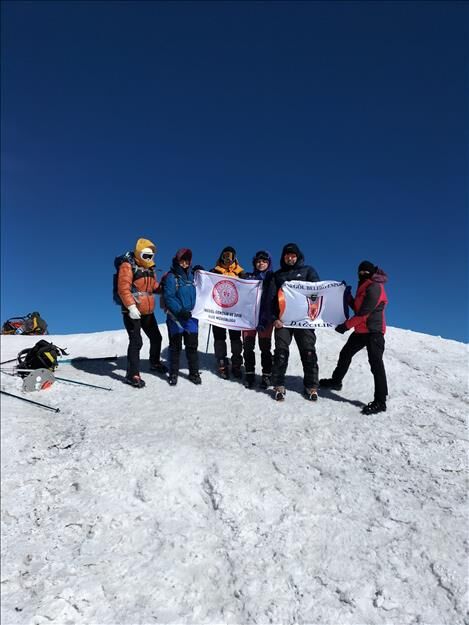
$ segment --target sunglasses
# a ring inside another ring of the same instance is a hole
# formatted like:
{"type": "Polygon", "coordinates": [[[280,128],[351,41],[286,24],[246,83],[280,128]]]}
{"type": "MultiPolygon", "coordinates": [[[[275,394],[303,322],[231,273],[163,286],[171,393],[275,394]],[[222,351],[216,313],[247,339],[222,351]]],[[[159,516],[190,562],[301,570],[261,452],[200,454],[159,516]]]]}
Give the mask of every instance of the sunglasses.
{"type": "Polygon", "coordinates": [[[154,255],[153,253],[142,253],[141,256],[142,260],[149,261],[153,259],[154,255]]]}
{"type": "Polygon", "coordinates": [[[227,262],[231,262],[233,261],[233,257],[232,253],[226,253],[221,256],[221,260],[226,263],[227,262]]]}
{"type": "Polygon", "coordinates": [[[260,255],[256,257],[255,260],[256,263],[260,261],[269,263],[269,259],[268,257],[263,255],[260,255]]]}

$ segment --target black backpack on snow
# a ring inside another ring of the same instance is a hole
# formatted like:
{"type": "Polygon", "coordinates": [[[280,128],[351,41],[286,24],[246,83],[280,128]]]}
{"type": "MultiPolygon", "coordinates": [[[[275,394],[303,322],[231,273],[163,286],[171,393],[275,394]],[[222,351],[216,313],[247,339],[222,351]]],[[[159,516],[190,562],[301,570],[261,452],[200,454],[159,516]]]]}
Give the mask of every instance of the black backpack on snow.
{"type": "Polygon", "coordinates": [[[43,368],[53,371],[58,367],[58,358],[62,355],[68,355],[65,349],[58,347],[52,343],[48,342],[44,340],[40,340],[31,348],[24,349],[18,353],[18,367],[22,369],[31,369],[31,370],[43,368]]]}

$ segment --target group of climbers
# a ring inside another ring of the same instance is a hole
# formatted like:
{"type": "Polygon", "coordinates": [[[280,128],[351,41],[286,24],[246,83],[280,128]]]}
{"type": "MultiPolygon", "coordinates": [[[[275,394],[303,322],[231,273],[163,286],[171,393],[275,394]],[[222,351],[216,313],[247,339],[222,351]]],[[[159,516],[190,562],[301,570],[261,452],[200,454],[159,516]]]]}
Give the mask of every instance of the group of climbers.
{"type": "MultiPolygon", "coordinates": [[[[295,243],[288,243],[282,250],[279,270],[273,271],[271,254],[263,248],[253,256],[253,272],[245,272],[237,260],[235,248],[228,246],[223,248],[211,272],[234,278],[262,280],[262,292],[258,324],[254,330],[227,330],[213,325],[214,349],[219,373],[222,378],[242,378],[242,366],[244,361],[246,388],[253,388],[255,384],[255,344],[257,335],[261,358],[261,389],[273,386],[275,399],[281,401],[285,396],[285,381],[291,341],[295,338],[302,362],[305,398],[314,401],[318,400],[318,388],[340,390],[353,356],[366,346],[375,385],[375,399],[362,409],[363,414],[374,414],[386,410],[387,384],[383,360],[385,324],[384,311],[387,301],[384,285],[387,275],[370,261],[363,261],[358,268],[359,285],[354,299],[350,294],[348,303],[355,315],[334,329],[341,334],[353,328],[353,333],[341,351],[337,366],[330,378],[319,379],[315,329],[285,328],[281,320],[277,294],[283,283],[292,280],[314,282],[321,280],[315,269],[305,264],[303,254],[295,243]],[[231,351],[231,360],[227,354],[227,340],[229,336],[231,351]],[[272,356],[272,334],[274,334],[275,350],[272,356]]],[[[150,369],[166,376],[170,385],[177,385],[182,347],[184,342],[189,372],[189,380],[196,384],[201,384],[198,351],[198,320],[192,316],[196,295],[194,275],[201,265],[192,266],[192,251],[188,248],[180,248],[173,258],[171,267],[158,284],[154,268],[155,245],[147,239],[139,239],[133,252],[126,253],[118,267],[117,288],[125,327],[129,336],[126,382],[139,389],[145,385],[141,377],[139,356],[142,345],[141,329],[148,336],[150,343],[150,369]],[[162,338],[154,314],[154,296],[160,294],[165,312],[169,338],[169,369],[160,359],[162,338]]]]}

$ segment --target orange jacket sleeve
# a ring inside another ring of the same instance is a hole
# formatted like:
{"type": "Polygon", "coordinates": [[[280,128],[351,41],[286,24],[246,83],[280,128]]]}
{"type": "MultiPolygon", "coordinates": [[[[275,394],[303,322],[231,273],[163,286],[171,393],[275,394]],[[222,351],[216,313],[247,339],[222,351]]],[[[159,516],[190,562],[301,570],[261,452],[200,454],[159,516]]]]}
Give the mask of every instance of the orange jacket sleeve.
{"type": "Polygon", "coordinates": [[[133,270],[131,264],[127,262],[122,262],[119,268],[118,277],[118,284],[117,284],[119,296],[124,306],[127,308],[131,305],[136,303],[131,291],[132,291],[133,277],[133,270]]]}

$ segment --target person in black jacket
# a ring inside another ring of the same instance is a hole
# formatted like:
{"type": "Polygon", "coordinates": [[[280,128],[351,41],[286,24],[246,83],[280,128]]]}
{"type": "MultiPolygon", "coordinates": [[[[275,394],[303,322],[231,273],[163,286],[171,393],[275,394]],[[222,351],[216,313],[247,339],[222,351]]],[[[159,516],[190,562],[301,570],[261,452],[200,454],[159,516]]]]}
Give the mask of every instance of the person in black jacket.
{"type": "MultiPolygon", "coordinates": [[[[273,308],[276,318],[274,322],[275,332],[275,346],[272,381],[274,388],[274,396],[276,400],[283,400],[285,396],[285,388],[284,383],[289,357],[289,347],[293,337],[297,344],[303,366],[304,378],[304,391],[307,398],[313,401],[317,400],[318,376],[319,370],[315,346],[316,342],[316,337],[314,329],[285,328],[279,317],[279,306],[277,295],[273,301],[273,308]]],[[[309,282],[316,282],[320,280],[319,276],[314,268],[304,264],[304,255],[295,243],[289,243],[283,247],[280,262],[280,269],[276,271],[274,275],[276,294],[284,282],[293,280],[309,282]]]]}
{"type": "Polygon", "coordinates": [[[255,383],[255,343],[257,334],[261,357],[262,375],[260,385],[265,390],[271,385],[272,363],[272,355],[271,351],[273,327],[272,302],[275,292],[273,281],[272,261],[271,254],[265,250],[258,250],[253,259],[253,271],[243,276],[248,279],[262,280],[262,293],[260,305],[258,325],[256,329],[243,331],[243,348],[245,368],[245,386],[249,389],[253,388],[255,383]]]}

